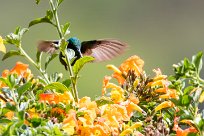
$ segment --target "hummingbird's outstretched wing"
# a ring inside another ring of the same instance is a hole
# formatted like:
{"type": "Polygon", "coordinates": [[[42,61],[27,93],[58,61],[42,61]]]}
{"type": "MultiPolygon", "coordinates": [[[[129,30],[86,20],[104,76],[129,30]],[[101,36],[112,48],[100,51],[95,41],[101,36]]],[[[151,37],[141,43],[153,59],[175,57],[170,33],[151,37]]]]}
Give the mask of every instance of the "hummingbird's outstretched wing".
{"type": "Polygon", "coordinates": [[[85,41],[81,43],[81,51],[83,55],[88,56],[92,56],[96,59],[93,61],[98,62],[108,60],[109,60],[121,54],[126,50],[127,46],[127,44],[126,44],[114,39],[101,39],[97,40],[85,41]]]}
{"type": "Polygon", "coordinates": [[[55,40],[51,41],[42,41],[44,40],[38,42],[38,51],[43,52],[49,53],[52,54],[57,50],[60,49],[56,46],[58,45],[58,41],[53,41],[55,40]]]}

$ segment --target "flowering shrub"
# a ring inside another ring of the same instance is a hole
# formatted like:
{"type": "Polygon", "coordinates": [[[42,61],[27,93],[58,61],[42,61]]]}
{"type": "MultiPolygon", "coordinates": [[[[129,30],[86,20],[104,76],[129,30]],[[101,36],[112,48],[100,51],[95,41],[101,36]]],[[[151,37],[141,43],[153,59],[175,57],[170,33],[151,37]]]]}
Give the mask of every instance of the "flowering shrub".
{"type": "MultiPolygon", "coordinates": [[[[186,58],[182,62],[177,65],[173,65],[174,69],[174,75],[169,76],[163,75],[160,69],[154,69],[155,75],[154,77],[147,76],[143,68],[144,62],[139,56],[132,56],[126,60],[118,67],[111,65],[107,65],[108,69],[113,70],[113,75],[105,76],[102,85],[101,96],[93,100],[87,96],[78,99],[77,82],[79,72],[86,63],[94,59],[90,57],[84,57],[76,61],[73,67],[69,64],[72,59],[71,54],[66,52],[66,42],[64,38],[69,32],[69,23],[61,26],[58,19],[57,10],[63,0],[56,0],[54,4],[53,0],[49,0],[51,8],[47,13],[45,17],[36,19],[30,22],[29,27],[41,23],[48,23],[56,27],[60,37],[60,44],[59,42],[60,51],[66,55],[65,59],[70,75],[70,79],[62,80],[62,75],[57,73],[49,75],[46,71],[48,63],[59,54],[53,54],[46,59],[45,66],[43,70],[41,60],[42,52],[37,52],[35,61],[30,57],[22,47],[21,43],[21,39],[24,33],[30,29],[26,28],[21,29],[18,27],[14,33],[7,35],[5,39],[0,36],[0,51],[4,52],[3,60],[17,55],[25,57],[29,62],[37,68],[42,76],[37,76],[33,75],[28,65],[18,61],[15,66],[10,70],[3,70],[0,79],[0,134],[5,136],[10,135],[39,135],[54,135],[61,136],[65,135],[100,136],[125,136],[132,135],[141,136],[145,135],[150,136],[159,136],[168,135],[185,136],[189,135],[193,136],[204,135],[204,111],[198,108],[199,104],[202,104],[204,100],[204,80],[199,77],[202,66],[202,52],[192,57],[192,61],[186,58]],[[10,44],[15,45],[17,49],[6,52],[5,44],[10,44]],[[110,79],[116,79],[117,83],[112,83],[110,79]]],[[[40,0],[35,0],[38,5],[40,0]]]]}

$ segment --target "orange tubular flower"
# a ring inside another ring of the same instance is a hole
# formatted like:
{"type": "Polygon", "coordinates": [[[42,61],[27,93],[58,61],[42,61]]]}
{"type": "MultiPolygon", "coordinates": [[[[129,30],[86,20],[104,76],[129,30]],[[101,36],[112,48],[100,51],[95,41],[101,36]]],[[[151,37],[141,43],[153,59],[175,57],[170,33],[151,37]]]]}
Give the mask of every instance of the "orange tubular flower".
{"type": "Polygon", "coordinates": [[[64,92],[63,94],[59,93],[54,94],[52,93],[44,93],[39,95],[40,99],[39,101],[42,102],[48,102],[50,104],[58,104],[60,102],[67,104],[69,104],[72,100],[73,102],[73,98],[70,92],[64,92]]]}
{"type": "Polygon", "coordinates": [[[55,94],[41,94],[39,95],[40,99],[40,102],[48,102],[49,104],[54,103],[56,103],[55,96],[55,94]]]}
{"type": "Polygon", "coordinates": [[[64,110],[60,108],[56,107],[51,110],[51,115],[54,115],[52,116],[57,115],[66,115],[66,114],[65,110],[64,110]]]}
{"type": "MultiPolygon", "coordinates": [[[[5,78],[10,74],[18,74],[16,75],[21,76],[27,79],[29,79],[33,77],[33,74],[32,76],[31,71],[28,67],[28,65],[21,62],[17,62],[15,66],[10,71],[8,70],[7,69],[2,72],[2,77],[5,78]]],[[[6,85],[0,81],[0,87],[5,87],[6,85]]]]}
{"type": "Polygon", "coordinates": [[[165,101],[160,104],[155,108],[155,112],[156,112],[164,108],[174,107],[173,106],[175,105],[170,101],[165,101]]]}
{"type": "Polygon", "coordinates": [[[11,72],[7,69],[5,69],[2,73],[2,77],[6,78],[9,74],[11,72]]]}
{"type": "Polygon", "coordinates": [[[62,124],[62,128],[68,135],[72,135],[75,134],[76,130],[77,132],[79,128],[78,126],[78,123],[76,117],[76,111],[74,110],[70,110],[67,118],[65,118],[62,124]]]}
{"type": "Polygon", "coordinates": [[[135,104],[139,104],[139,99],[136,97],[135,96],[133,93],[131,93],[128,99],[129,99],[129,101],[134,103],[135,104]]]}
{"type": "Polygon", "coordinates": [[[134,71],[136,75],[140,75],[143,71],[144,61],[139,57],[135,55],[133,56],[132,56],[126,60],[120,65],[119,69],[112,65],[109,65],[107,66],[108,68],[113,70],[114,72],[112,76],[117,79],[120,84],[124,84],[125,80],[125,77],[130,70],[134,71]]]}
{"type": "Polygon", "coordinates": [[[9,72],[14,73],[16,73],[18,75],[23,75],[26,71],[27,73],[28,67],[28,65],[21,62],[17,62],[13,69],[9,72]]]}
{"type": "Polygon", "coordinates": [[[133,56],[132,56],[126,60],[121,64],[119,68],[122,73],[126,75],[129,70],[134,70],[136,74],[136,75],[140,75],[141,74],[143,70],[144,62],[141,58],[135,55],[133,56]]]}
{"type": "Polygon", "coordinates": [[[109,76],[105,76],[103,82],[102,92],[102,96],[105,95],[107,86],[109,82],[109,80],[112,78],[109,76]]]}
{"type": "Polygon", "coordinates": [[[128,103],[128,105],[126,107],[128,115],[128,116],[132,116],[133,112],[133,111],[137,111],[141,113],[144,111],[138,106],[139,105],[132,103],[134,102],[132,102],[128,103]]]}
{"type": "Polygon", "coordinates": [[[156,73],[156,76],[154,77],[152,82],[149,82],[147,86],[155,87],[156,86],[161,86],[165,88],[166,87],[169,85],[169,82],[166,78],[168,77],[166,75],[162,75],[161,70],[160,69],[154,70],[156,69],[152,70],[156,73]]]}
{"type": "MultiPolygon", "coordinates": [[[[176,136],[186,136],[190,133],[197,133],[198,132],[197,129],[192,126],[188,128],[183,130],[183,129],[180,128],[178,124],[179,120],[179,117],[175,117],[174,120],[174,125],[173,130],[176,131],[176,136]]],[[[186,123],[186,120],[183,122],[186,123]]]]}
{"type": "Polygon", "coordinates": [[[12,111],[8,111],[5,115],[7,119],[12,120],[14,116],[14,112],[12,111]]]}
{"type": "Polygon", "coordinates": [[[112,104],[108,105],[105,105],[101,107],[101,108],[103,112],[101,114],[101,119],[102,117],[105,121],[105,123],[111,128],[112,132],[114,128],[114,131],[116,131],[115,129],[119,130],[118,129],[119,127],[121,122],[125,121],[129,121],[130,117],[128,116],[127,111],[125,106],[123,106],[116,104],[112,104]],[[104,112],[103,110],[104,108],[104,112]]]}
{"type": "Polygon", "coordinates": [[[174,89],[170,89],[167,87],[161,87],[163,88],[159,88],[155,90],[154,91],[154,92],[159,93],[164,93],[158,97],[160,98],[167,99],[173,98],[178,99],[179,97],[177,91],[174,89]]]}

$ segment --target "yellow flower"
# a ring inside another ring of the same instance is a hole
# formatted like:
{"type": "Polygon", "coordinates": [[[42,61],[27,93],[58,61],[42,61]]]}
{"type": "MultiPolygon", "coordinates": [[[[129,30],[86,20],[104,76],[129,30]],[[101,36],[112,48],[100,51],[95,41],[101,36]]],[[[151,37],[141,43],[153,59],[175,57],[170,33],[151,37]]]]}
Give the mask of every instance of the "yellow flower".
{"type": "Polygon", "coordinates": [[[174,107],[173,106],[175,105],[170,101],[165,101],[160,104],[155,108],[155,112],[156,112],[164,108],[174,107]]]}
{"type": "Polygon", "coordinates": [[[5,115],[7,119],[12,120],[14,116],[14,112],[12,111],[8,111],[5,115]]]}
{"type": "Polygon", "coordinates": [[[76,117],[76,111],[72,110],[70,110],[67,118],[65,118],[62,124],[62,129],[69,135],[73,135],[76,131],[77,129],[78,131],[78,123],[76,117]]]}
{"type": "Polygon", "coordinates": [[[74,99],[70,91],[67,91],[63,93],[58,93],[56,94],[58,99],[60,100],[58,101],[66,104],[69,104],[74,101],[74,99]]]}
{"type": "Polygon", "coordinates": [[[94,124],[94,120],[95,120],[97,116],[95,111],[93,110],[85,110],[84,113],[83,117],[78,117],[79,121],[81,121],[83,125],[84,126],[93,125],[94,124]]]}
{"type": "Polygon", "coordinates": [[[204,100],[204,90],[200,96],[199,101],[201,104],[204,100]]]}
{"type": "Polygon", "coordinates": [[[91,98],[89,97],[85,97],[81,98],[79,102],[79,107],[81,111],[82,109],[85,110],[92,110],[97,113],[98,111],[99,113],[99,110],[95,101],[91,101],[91,98]]]}
{"type": "Polygon", "coordinates": [[[3,51],[1,52],[6,53],[6,49],[4,43],[3,44],[3,39],[0,35],[0,51],[3,51]]]}
{"type": "Polygon", "coordinates": [[[114,103],[119,103],[123,101],[125,97],[124,98],[123,92],[120,91],[116,89],[112,89],[111,94],[111,98],[114,103]]]}
{"type": "Polygon", "coordinates": [[[103,96],[106,92],[106,89],[110,88],[112,89],[111,92],[111,98],[114,102],[115,103],[119,103],[123,101],[125,97],[124,98],[124,93],[125,91],[119,86],[113,83],[109,83],[110,77],[106,76],[104,79],[103,84],[102,94],[103,96]]]}
{"type": "MultiPolygon", "coordinates": [[[[116,122],[120,121],[118,122],[123,121],[128,121],[130,119],[127,113],[126,107],[121,105],[115,104],[111,104],[109,105],[104,105],[105,110],[102,114],[102,117],[108,120],[115,120],[116,122]],[[114,118],[112,117],[116,117],[116,121],[114,118]]],[[[116,124],[118,124],[117,122],[116,124]]],[[[112,125],[111,123],[110,125],[112,125]]]]}
{"type": "Polygon", "coordinates": [[[141,113],[142,113],[143,110],[136,104],[135,104],[132,102],[130,102],[127,107],[128,112],[137,111],[141,113]]]}
{"type": "Polygon", "coordinates": [[[194,124],[195,123],[191,120],[187,119],[184,119],[180,121],[180,122],[188,124],[189,126],[193,126],[194,124]]]}
{"type": "Polygon", "coordinates": [[[158,68],[159,69],[155,69],[152,71],[156,73],[156,75],[153,79],[153,81],[162,80],[162,79],[166,79],[168,77],[166,75],[162,75],[162,73],[160,69],[158,68]]]}
{"type": "Polygon", "coordinates": [[[107,65],[106,67],[109,69],[113,70],[115,73],[122,75],[122,73],[116,66],[112,65],[107,65]]]}
{"type": "MultiPolygon", "coordinates": [[[[134,130],[135,129],[142,126],[143,123],[141,122],[137,122],[135,123],[130,127],[124,130],[120,135],[120,136],[124,136],[132,134],[134,130]]],[[[143,133],[142,135],[139,131],[137,134],[137,136],[143,136],[143,133]]]]}
{"type": "Polygon", "coordinates": [[[128,99],[130,100],[128,101],[135,103],[133,104],[138,104],[139,102],[139,100],[136,96],[135,98],[135,94],[131,93],[130,94],[130,95],[128,99]]]}

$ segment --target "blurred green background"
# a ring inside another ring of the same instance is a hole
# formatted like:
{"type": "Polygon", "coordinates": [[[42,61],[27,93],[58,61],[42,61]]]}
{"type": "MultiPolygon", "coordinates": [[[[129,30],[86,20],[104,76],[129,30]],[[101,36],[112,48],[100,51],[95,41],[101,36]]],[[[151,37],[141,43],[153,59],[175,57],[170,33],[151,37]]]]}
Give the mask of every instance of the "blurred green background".
{"type": "MultiPolygon", "coordinates": [[[[111,61],[86,65],[80,74],[79,85],[78,87],[80,96],[88,95],[93,97],[101,93],[102,82],[104,75],[111,75],[112,71],[107,70],[105,66],[108,64],[112,64],[119,66],[122,61],[132,55],[139,55],[145,62],[145,70],[148,75],[154,75],[152,69],[160,67],[164,74],[172,74],[172,64],[176,63],[185,57],[192,58],[190,57],[200,51],[204,51],[204,0],[198,0],[195,1],[191,0],[130,0],[126,1],[122,0],[64,0],[59,11],[60,22],[63,24],[69,20],[71,23],[71,34],[68,36],[77,36],[81,41],[102,38],[115,38],[127,43],[129,46],[129,50],[123,55],[111,61]]],[[[14,31],[16,26],[28,27],[29,22],[34,19],[45,15],[45,11],[49,8],[48,0],[41,0],[40,4],[36,5],[34,0],[1,0],[0,7],[0,35],[5,36],[9,33],[14,31]]],[[[58,34],[54,28],[48,24],[41,24],[30,28],[30,31],[23,37],[23,46],[28,53],[35,59],[36,47],[37,40],[48,39],[58,39],[58,34]]],[[[55,71],[64,73],[64,78],[69,77],[64,68],[56,58],[50,65],[48,69],[49,73],[53,73],[55,71]]],[[[0,72],[4,69],[13,67],[16,61],[20,60],[28,64],[27,60],[20,57],[16,57],[0,62],[0,72]]],[[[39,74],[31,64],[30,66],[35,74],[39,74]]],[[[15,47],[8,44],[7,49],[12,49],[15,47]]],[[[202,77],[204,77],[204,70],[202,70],[202,77]]],[[[0,57],[2,58],[2,53],[0,53],[0,57]]]]}

